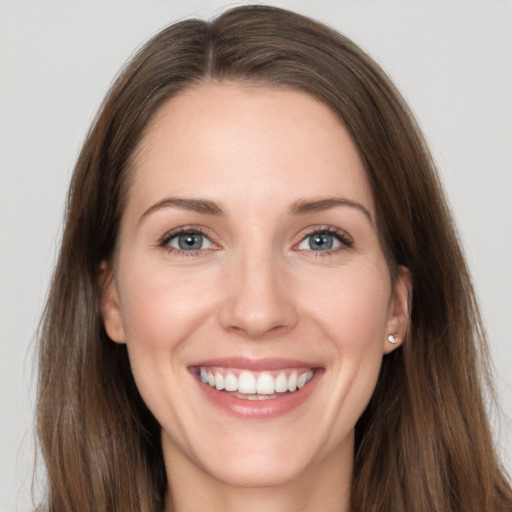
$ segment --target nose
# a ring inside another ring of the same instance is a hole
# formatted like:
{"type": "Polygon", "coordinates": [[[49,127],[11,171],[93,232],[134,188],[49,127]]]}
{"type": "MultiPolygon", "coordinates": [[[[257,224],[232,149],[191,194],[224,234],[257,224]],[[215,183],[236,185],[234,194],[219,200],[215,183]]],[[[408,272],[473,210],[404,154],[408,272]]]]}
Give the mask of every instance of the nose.
{"type": "Polygon", "coordinates": [[[230,268],[228,291],[221,308],[220,319],[222,326],[226,329],[253,340],[266,339],[286,332],[294,327],[298,320],[297,312],[292,299],[292,288],[284,270],[271,255],[243,257],[230,268]]]}

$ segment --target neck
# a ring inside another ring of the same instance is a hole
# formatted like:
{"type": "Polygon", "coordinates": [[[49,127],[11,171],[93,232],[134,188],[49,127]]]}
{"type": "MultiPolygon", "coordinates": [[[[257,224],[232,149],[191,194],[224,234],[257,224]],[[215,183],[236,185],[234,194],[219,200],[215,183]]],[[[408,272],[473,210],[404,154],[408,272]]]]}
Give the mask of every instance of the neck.
{"type": "Polygon", "coordinates": [[[171,458],[166,456],[166,465],[169,483],[168,496],[165,512],[190,512],[201,510],[212,512],[278,512],[349,512],[350,488],[352,472],[352,452],[342,454],[338,451],[332,453],[328,460],[323,460],[310,467],[300,475],[289,481],[274,486],[256,487],[242,487],[218,480],[198,467],[180,451],[174,451],[171,458]]]}

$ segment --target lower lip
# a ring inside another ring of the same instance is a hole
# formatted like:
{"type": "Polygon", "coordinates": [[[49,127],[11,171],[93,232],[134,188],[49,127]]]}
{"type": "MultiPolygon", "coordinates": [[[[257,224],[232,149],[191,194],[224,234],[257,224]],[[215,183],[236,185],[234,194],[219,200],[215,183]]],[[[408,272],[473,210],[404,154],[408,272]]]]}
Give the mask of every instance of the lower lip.
{"type": "Polygon", "coordinates": [[[291,393],[287,393],[280,397],[263,400],[251,400],[238,398],[226,392],[217,390],[194,377],[207,399],[226,413],[238,418],[245,419],[270,419],[285,415],[297,408],[305,402],[314,389],[319,378],[321,372],[317,370],[311,381],[301,389],[291,393]]]}

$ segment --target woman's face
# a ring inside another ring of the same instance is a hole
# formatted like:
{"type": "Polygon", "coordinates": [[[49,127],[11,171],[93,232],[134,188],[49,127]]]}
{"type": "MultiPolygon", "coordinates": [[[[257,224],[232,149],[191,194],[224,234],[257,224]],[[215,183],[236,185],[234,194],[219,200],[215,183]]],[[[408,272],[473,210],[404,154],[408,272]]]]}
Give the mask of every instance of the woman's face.
{"type": "Polygon", "coordinates": [[[170,471],[195,472],[236,485],[275,485],[341,465],[351,468],[354,426],[372,395],[384,353],[395,347],[386,340],[388,334],[403,336],[407,319],[407,283],[404,271],[394,285],[378,238],[374,201],[361,159],[346,130],[327,107],[303,92],[232,84],[207,84],[189,89],[165,104],[147,129],[134,159],[133,176],[122,221],[115,269],[104,291],[103,310],[107,332],[114,341],[127,344],[133,374],[143,399],[161,425],[164,455],[170,471]]]}

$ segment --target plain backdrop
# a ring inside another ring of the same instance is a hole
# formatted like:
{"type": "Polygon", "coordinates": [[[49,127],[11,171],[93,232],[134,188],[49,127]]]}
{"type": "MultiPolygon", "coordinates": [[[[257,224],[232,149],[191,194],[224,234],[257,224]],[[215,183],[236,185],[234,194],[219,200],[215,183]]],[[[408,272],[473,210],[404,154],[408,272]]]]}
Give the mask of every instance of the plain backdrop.
{"type": "MultiPolygon", "coordinates": [[[[32,468],[34,463],[33,410],[36,383],[33,362],[34,336],[53,266],[60,233],[64,199],[71,170],[91,120],[118,69],[142,42],[172,21],[192,16],[211,17],[238,2],[196,0],[180,1],[11,1],[0,1],[0,430],[0,511],[31,511],[32,468]]],[[[381,64],[398,86],[416,114],[434,154],[456,218],[477,289],[492,348],[503,415],[493,422],[496,436],[508,470],[512,472],[512,377],[512,119],[512,2],[508,0],[401,0],[285,0],[267,2],[301,12],[328,23],[355,40],[381,64]]]]}

